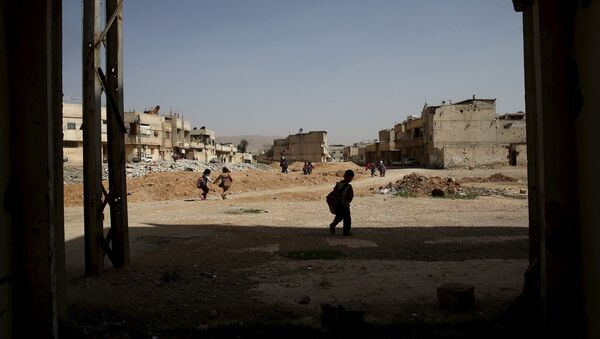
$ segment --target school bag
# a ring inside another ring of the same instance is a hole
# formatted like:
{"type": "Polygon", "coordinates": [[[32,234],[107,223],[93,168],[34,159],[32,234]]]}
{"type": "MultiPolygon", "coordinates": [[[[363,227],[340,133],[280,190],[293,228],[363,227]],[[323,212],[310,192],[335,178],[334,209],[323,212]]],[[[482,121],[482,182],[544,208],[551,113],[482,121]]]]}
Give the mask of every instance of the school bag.
{"type": "MultiPolygon", "coordinates": [[[[338,208],[341,203],[340,198],[340,192],[336,190],[338,186],[337,183],[336,185],[332,191],[326,196],[326,201],[329,209],[332,214],[336,214],[338,208]]],[[[347,184],[340,190],[342,191],[347,188],[348,184],[347,184]]]]}
{"type": "Polygon", "coordinates": [[[200,177],[197,181],[196,183],[196,187],[199,189],[203,188],[205,185],[203,178],[204,177],[200,177]]]}

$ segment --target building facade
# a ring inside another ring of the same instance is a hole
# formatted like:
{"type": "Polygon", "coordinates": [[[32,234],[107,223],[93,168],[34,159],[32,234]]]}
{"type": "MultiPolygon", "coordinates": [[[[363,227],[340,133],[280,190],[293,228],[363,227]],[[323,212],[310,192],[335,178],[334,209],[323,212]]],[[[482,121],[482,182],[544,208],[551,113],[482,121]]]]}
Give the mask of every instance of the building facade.
{"type": "Polygon", "coordinates": [[[330,155],[329,154],[327,140],[327,131],[311,131],[307,133],[300,133],[288,136],[287,138],[274,140],[273,149],[273,159],[279,159],[284,155],[288,161],[298,161],[325,162],[330,155]]]}
{"type": "MultiPolygon", "coordinates": [[[[126,128],[125,141],[125,156],[127,161],[149,161],[187,159],[208,162],[235,163],[252,162],[253,158],[251,154],[239,153],[236,146],[229,144],[219,144],[215,142],[215,132],[204,127],[198,128],[192,128],[190,122],[183,119],[180,115],[171,113],[164,115],[158,114],[159,106],[154,109],[138,112],[124,112],[124,123],[126,128]]],[[[82,107],[78,104],[63,103],[63,153],[65,161],[75,164],[81,164],[83,160],[83,134],[81,129],[82,119],[82,107]]],[[[104,162],[107,154],[106,113],[104,106],[101,113],[102,121],[102,150],[104,162]]]]}

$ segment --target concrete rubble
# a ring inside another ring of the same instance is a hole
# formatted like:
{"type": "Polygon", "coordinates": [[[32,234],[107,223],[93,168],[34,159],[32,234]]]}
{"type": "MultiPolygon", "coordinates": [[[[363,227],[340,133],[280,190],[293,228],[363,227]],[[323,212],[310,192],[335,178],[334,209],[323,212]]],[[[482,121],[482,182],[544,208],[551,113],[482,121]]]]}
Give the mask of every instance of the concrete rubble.
{"type": "MultiPolygon", "coordinates": [[[[250,164],[244,163],[239,164],[227,163],[214,163],[183,159],[182,160],[172,161],[131,162],[126,163],[126,174],[128,178],[135,178],[142,177],[150,173],[169,172],[180,172],[184,171],[201,172],[208,168],[214,173],[219,173],[224,166],[228,167],[233,172],[239,172],[247,169],[264,170],[268,170],[272,168],[268,165],[257,163],[250,164]]],[[[83,182],[83,166],[69,166],[65,165],[64,170],[64,184],[70,184],[83,182]]],[[[108,180],[108,169],[107,164],[103,164],[103,180],[108,180]]]]}
{"type": "MultiPolygon", "coordinates": [[[[417,196],[436,196],[440,197],[449,194],[458,198],[473,196],[484,196],[497,195],[516,198],[527,198],[526,191],[522,190],[518,192],[514,191],[510,188],[469,187],[463,186],[454,178],[443,178],[436,176],[428,177],[413,172],[394,183],[390,182],[384,187],[380,187],[375,193],[394,195],[417,196]]],[[[460,181],[467,182],[514,182],[519,180],[497,173],[487,178],[466,178],[460,181]]]]}

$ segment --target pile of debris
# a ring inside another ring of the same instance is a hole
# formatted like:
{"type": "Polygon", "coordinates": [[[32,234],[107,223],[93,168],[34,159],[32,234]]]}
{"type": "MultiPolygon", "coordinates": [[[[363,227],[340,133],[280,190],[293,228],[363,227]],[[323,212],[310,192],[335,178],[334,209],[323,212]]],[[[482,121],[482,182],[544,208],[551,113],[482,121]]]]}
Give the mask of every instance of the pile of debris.
{"type": "MultiPolygon", "coordinates": [[[[501,189],[482,187],[463,187],[455,178],[442,178],[437,176],[427,177],[413,172],[394,183],[390,182],[384,187],[379,187],[378,193],[384,194],[417,196],[435,196],[439,197],[447,195],[459,196],[467,197],[497,195],[512,197],[525,197],[522,195],[527,193],[522,191],[516,192],[509,188],[499,188],[501,189]]],[[[513,182],[517,181],[516,179],[497,173],[479,182],[493,182],[506,181],[513,182]]]]}
{"type": "MultiPolygon", "coordinates": [[[[190,172],[201,172],[208,168],[215,173],[220,172],[224,165],[234,172],[240,172],[248,169],[261,170],[269,170],[270,166],[258,163],[249,164],[245,163],[236,164],[230,163],[214,163],[183,159],[182,160],[172,161],[131,162],[126,163],[126,174],[128,178],[134,178],[143,177],[150,173],[175,172],[189,171],[190,172]]],[[[64,175],[64,184],[70,184],[83,182],[83,166],[65,166],[64,175]]],[[[103,180],[108,180],[108,168],[107,164],[103,164],[103,180]]]]}
{"type": "Polygon", "coordinates": [[[427,177],[413,172],[412,174],[406,175],[400,180],[396,181],[396,183],[389,182],[385,187],[379,187],[380,193],[386,194],[391,193],[407,193],[418,196],[429,195],[435,190],[440,190],[446,193],[456,193],[460,186],[460,184],[453,178],[449,178],[443,179],[437,176],[431,177],[427,177]]]}
{"type": "Polygon", "coordinates": [[[462,181],[465,182],[516,182],[519,180],[518,179],[507,176],[501,173],[496,173],[486,178],[478,177],[471,177],[463,178],[462,181]]]}

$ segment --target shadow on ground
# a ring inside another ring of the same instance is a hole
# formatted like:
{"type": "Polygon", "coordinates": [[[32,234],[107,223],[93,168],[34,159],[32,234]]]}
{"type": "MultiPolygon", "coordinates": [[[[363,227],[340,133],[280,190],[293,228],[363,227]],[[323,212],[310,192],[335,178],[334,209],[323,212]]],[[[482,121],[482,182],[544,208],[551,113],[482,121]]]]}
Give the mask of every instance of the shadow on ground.
{"type": "Polygon", "coordinates": [[[83,276],[82,237],[66,242],[67,257],[69,312],[73,336],[82,337],[152,337],[263,338],[268,337],[319,338],[354,337],[387,338],[506,337],[516,326],[505,310],[520,294],[528,253],[527,229],[504,227],[424,227],[355,228],[353,237],[330,236],[325,228],[309,228],[221,225],[152,225],[130,228],[132,264],[124,269],[107,268],[100,276],[83,276]],[[476,303],[474,308],[458,313],[437,308],[436,287],[447,282],[461,282],[475,285],[476,303]],[[339,306],[365,314],[359,320],[332,322],[322,321],[321,305],[339,306]]]}

